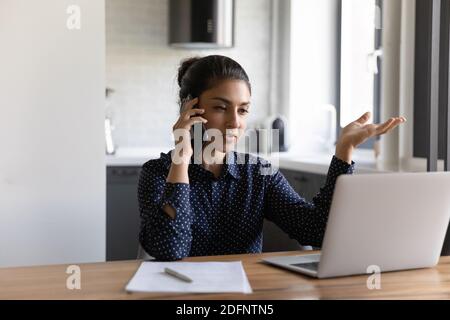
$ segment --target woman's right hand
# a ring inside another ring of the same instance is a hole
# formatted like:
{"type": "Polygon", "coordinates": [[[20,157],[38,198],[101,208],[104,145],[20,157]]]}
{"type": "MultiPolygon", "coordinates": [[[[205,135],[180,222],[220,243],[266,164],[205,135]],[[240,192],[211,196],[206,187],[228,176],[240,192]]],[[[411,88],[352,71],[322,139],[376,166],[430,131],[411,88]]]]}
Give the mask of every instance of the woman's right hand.
{"type": "Polygon", "coordinates": [[[193,153],[191,142],[190,130],[192,126],[196,123],[206,123],[207,120],[200,116],[206,111],[203,109],[193,108],[198,102],[198,98],[195,98],[184,103],[181,110],[181,114],[177,121],[173,127],[173,132],[175,139],[175,155],[180,158],[183,163],[189,163],[191,157],[193,153]]]}

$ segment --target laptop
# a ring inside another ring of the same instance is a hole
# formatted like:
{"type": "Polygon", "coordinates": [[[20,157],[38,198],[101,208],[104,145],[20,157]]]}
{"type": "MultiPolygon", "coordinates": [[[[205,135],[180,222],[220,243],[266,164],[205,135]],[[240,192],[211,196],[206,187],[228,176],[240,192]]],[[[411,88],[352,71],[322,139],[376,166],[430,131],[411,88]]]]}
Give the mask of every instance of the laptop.
{"type": "Polygon", "coordinates": [[[399,173],[344,175],[338,177],[335,188],[326,229],[320,254],[269,257],[261,260],[266,263],[318,278],[327,278],[372,273],[374,269],[382,272],[432,267],[438,263],[450,218],[450,172],[428,172],[426,173],[399,173]]]}

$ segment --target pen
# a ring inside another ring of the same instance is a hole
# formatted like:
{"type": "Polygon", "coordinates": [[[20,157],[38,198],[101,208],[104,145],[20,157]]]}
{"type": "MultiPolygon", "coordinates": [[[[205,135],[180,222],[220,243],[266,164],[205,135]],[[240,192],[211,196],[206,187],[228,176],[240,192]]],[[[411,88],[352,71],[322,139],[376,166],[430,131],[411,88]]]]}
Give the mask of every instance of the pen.
{"type": "Polygon", "coordinates": [[[186,282],[192,282],[192,279],[172,269],[166,267],[164,270],[165,272],[166,273],[175,277],[186,282]]]}

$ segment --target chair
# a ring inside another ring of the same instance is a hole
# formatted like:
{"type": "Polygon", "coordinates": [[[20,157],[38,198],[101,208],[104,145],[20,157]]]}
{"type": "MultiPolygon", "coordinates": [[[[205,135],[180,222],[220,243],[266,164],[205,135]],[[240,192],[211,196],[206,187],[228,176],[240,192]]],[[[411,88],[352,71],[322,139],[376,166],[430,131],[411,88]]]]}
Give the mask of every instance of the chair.
{"type": "Polygon", "coordinates": [[[139,243],[138,245],[138,249],[137,258],[139,260],[152,260],[155,258],[151,256],[142,248],[142,247],[139,243]]]}

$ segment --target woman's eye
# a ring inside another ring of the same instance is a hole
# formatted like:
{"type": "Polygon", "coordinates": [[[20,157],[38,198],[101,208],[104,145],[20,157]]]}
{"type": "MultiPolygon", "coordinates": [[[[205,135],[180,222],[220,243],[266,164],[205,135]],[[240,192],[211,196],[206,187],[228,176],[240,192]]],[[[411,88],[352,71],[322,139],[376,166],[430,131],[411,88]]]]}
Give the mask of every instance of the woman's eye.
{"type": "Polygon", "coordinates": [[[250,112],[246,109],[240,109],[241,114],[246,114],[250,112]]]}
{"type": "Polygon", "coordinates": [[[216,106],[215,109],[217,110],[221,110],[225,111],[226,109],[226,107],[222,106],[216,106]]]}

